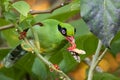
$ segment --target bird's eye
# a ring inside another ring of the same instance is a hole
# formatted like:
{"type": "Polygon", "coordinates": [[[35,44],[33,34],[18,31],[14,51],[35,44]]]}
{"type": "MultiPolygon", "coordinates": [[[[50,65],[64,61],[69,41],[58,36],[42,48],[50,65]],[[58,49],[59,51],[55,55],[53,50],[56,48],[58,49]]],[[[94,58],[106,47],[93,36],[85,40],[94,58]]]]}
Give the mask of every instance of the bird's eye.
{"type": "Polygon", "coordinates": [[[62,31],[62,34],[66,34],[66,33],[65,29],[62,29],[61,33],[62,31]]]}
{"type": "Polygon", "coordinates": [[[61,34],[65,36],[67,35],[67,30],[65,28],[61,28],[61,34]]]}
{"type": "Polygon", "coordinates": [[[62,35],[67,36],[67,32],[66,28],[62,28],[61,25],[58,24],[58,29],[62,35]]]}

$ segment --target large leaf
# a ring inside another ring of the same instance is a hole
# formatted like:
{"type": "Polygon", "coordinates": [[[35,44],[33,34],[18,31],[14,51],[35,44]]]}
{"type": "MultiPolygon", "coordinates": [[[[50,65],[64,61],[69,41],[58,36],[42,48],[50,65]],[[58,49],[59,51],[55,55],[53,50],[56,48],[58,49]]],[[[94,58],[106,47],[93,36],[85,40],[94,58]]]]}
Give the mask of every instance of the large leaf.
{"type": "Polygon", "coordinates": [[[120,0],[81,0],[81,15],[86,23],[87,23],[90,29],[90,31],[98,37],[106,47],[109,47],[110,45],[111,40],[113,39],[115,35],[120,29],[120,0]]]}
{"type": "Polygon", "coordinates": [[[71,55],[70,52],[66,52],[66,54],[64,50],[63,59],[60,64],[60,69],[65,72],[67,73],[74,69],[75,69],[75,68],[78,64],[75,60],[71,55]]]}
{"type": "Polygon", "coordinates": [[[30,10],[30,7],[26,2],[22,1],[19,1],[12,4],[12,5],[18,12],[24,16],[28,16],[27,15],[30,10]]]}
{"type": "Polygon", "coordinates": [[[36,56],[30,53],[29,53],[25,55],[21,58],[15,63],[14,67],[25,70],[26,72],[31,73],[33,71],[31,71],[33,63],[34,63],[34,59],[36,56]]]}
{"type": "Polygon", "coordinates": [[[47,76],[47,69],[44,63],[37,58],[36,58],[32,68],[32,72],[38,76],[38,77],[42,79],[42,80],[47,78],[48,74],[47,76]]]}

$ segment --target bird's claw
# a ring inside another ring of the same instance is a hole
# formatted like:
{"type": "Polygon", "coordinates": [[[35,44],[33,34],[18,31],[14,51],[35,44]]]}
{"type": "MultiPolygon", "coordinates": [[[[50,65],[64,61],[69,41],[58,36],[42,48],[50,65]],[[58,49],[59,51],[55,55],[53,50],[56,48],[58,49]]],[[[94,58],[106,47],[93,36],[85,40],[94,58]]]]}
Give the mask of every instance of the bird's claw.
{"type": "Polygon", "coordinates": [[[20,40],[25,38],[26,36],[26,31],[21,32],[19,34],[21,35],[18,37],[20,40]]]}

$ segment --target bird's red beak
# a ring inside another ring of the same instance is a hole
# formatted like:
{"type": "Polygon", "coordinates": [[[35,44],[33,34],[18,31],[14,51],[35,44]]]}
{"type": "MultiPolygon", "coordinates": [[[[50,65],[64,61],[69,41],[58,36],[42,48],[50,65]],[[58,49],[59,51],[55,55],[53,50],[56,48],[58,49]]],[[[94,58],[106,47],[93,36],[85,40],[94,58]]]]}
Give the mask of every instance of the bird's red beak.
{"type": "Polygon", "coordinates": [[[66,40],[68,40],[68,42],[72,45],[66,49],[68,49],[68,51],[73,52],[79,54],[85,54],[85,51],[83,50],[77,49],[76,46],[75,40],[73,36],[68,36],[67,35],[66,40]]]}
{"type": "Polygon", "coordinates": [[[73,51],[74,48],[75,50],[76,46],[74,36],[68,36],[67,35],[66,40],[68,40],[68,41],[71,45],[72,46],[68,47],[68,51],[73,51]]]}
{"type": "Polygon", "coordinates": [[[80,62],[80,59],[79,54],[83,54],[87,53],[83,50],[77,49],[76,47],[75,40],[73,36],[68,36],[67,35],[66,40],[68,40],[68,42],[72,45],[66,49],[68,49],[68,51],[70,51],[72,55],[77,62],[80,62]]]}

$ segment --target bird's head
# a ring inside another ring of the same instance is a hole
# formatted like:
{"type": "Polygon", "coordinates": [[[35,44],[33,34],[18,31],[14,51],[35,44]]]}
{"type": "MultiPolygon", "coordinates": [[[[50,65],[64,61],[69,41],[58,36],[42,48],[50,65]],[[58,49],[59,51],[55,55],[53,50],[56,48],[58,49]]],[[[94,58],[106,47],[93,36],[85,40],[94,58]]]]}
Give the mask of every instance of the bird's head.
{"type": "Polygon", "coordinates": [[[58,29],[60,32],[72,46],[69,47],[68,50],[71,51],[76,48],[75,40],[74,37],[76,30],[74,27],[69,24],[65,23],[61,23],[59,24],[58,25],[58,29]]]}

